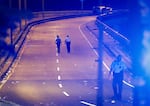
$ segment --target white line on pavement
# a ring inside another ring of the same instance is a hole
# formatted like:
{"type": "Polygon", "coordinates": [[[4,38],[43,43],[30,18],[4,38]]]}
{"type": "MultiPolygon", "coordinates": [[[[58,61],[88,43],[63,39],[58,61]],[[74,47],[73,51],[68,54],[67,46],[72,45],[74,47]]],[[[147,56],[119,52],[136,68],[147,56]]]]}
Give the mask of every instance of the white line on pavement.
{"type": "Polygon", "coordinates": [[[57,67],[57,71],[60,71],[60,69],[61,68],[57,67]]]}
{"type": "MultiPolygon", "coordinates": [[[[81,24],[79,27],[80,32],[85,39],[88,43],[91,48],[94,48],[90,42],[82,31],[81,28],[81,24]]],[[[110,71],[110,69],[107,64],[103,61],[104,62],[102,62],[104,66],[105,66],[108,71],[110,71]]],[[[135,87],[134,86],[123,80],[123,83],[131,87],[135,87]]],[[[93,50],[96,55],[99,56],[96,50],[93,50]]]]}
{"type": "Polygon", "coordinates": [[[61,89],[63,87],[62,84],[58,84],[58,85],[61,89]]]}
{"type": "MultiPolygon", "coordinates": [[[[81,26],[79,26],[80,33],[81,33],[84,38],[88,43],[91,48],[95,48],[93,46],[84,34],[81,29],[81,26]]],[[[96,50],[93,49],[93,50],[98,57],[98,52],[97,54],[96,50]]]]}
{"type": "Polygon", "coordinates": [[[56,63],[59,63],[59,59],[56,59],[56,63]]]}
{"type": "Polygon", "coordinates": [[[135,87],[131,84],[130,84],[123,80],[123,83],[133,88],[135,87]]]}
{"type": "Polygon", "coordinates": [[[61,76],[59,74],[58,76],[58,80],[61,80],[61,76]]]}
{"type": "Polygon", "coordinates": [[[63,94],[67,96],[69,96],[69,94],[67,92],[63,91],[63,94]]]}
{"type": "Polygon", "coordinates": [[[81,103],[89,106],[97,106],[95,105],[84,101],[80,101],[81,103]]]}

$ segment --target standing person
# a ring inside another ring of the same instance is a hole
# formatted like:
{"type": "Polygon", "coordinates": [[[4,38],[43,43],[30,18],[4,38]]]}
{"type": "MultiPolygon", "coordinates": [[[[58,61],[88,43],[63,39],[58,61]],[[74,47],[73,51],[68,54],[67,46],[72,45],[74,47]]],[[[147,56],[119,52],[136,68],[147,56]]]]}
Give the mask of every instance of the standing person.
{"type": "Polygon", "coordinates": [[[60,53],[60,50],[61,40],[58,34],[56,37],[56,38],[55,42],[57,46],[57,53],[60,53]]]}
{"type": "Polygon", "coordinates": [[[66,46],[68,54],[69,52],[70,54],[70,49],[71,41],[69,35],[67,35],[65,41],[66,46]]]}
{"type": "Polygon", "coordinates": [[[122,60],[122,56],[120,55],[118,55],[114,61],[113,61],[111,65],[110,72],[109,74],[113,73],[113,78],[112,85],[114,94],[114,98],[112,99],[117,100],[115,99],[120,100],[121,100],[122,96],[122,89],[123,81],[122,83],[123,79],[123,70],[124,72],[127,68],[125,64],[122,60]]]}

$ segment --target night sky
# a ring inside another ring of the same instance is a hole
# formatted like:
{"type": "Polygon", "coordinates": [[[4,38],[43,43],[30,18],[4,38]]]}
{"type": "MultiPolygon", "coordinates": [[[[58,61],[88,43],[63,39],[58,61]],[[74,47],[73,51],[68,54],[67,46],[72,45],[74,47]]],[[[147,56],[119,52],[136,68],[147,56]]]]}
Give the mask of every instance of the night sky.
{"type": "MultiPolygon", "coordinates": [[[[77,10],[81,9],[81,0],[45,0],[45,10],[49,11],[50,10],[77,10]]],[[[84,9],[86,10],[90,10],[95,5],[103,5],[110,6],[114,8],[127,8],[127,4],[129,0],[122,0],[124,1],[120,0],[83,0],[84,5],[84,9]]],[[[35,11],[41,11],[42,7],[42,0],[27,0],[27,6],[28,10],[35,11]]],[[[18,0],[12,0],[12,7],[14,8],[18,8],[18,0]]],[[[8,6],[10,0],[0,0],[1,5],[5,5],[8,6]]],[[[24,0],[20,0],[22,1],[22,8],[24,8],[24,0]]]]}

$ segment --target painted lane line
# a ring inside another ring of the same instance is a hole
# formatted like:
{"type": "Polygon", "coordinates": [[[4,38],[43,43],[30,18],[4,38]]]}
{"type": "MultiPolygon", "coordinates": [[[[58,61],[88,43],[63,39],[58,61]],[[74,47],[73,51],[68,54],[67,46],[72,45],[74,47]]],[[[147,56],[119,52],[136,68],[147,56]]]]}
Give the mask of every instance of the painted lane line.
{"type": "MultiPolygon", "coordinates": [[[[90,42],[82,31],[81,28],[81,24],[79,27],[79,30],[82,35],[88,43],[91,48],[94,48],[90,42]]],[[[110,69],[108,65],[103,61],[102,62],[103,64],[108,71],[110,71],[110,69]]],[[[123,83],[133,88],[135,87],[131,84],[130,84],[127,82],[123,80],[123,83]]],[[[99,56],[96,50],[93,50],[96,55],[99,56]]]]}
{"type": "MultiPolygon", "coordinates": [[[[94,48],[90,42],[82,31],[81,28],[81,26],[79,26],[80,33],[81,33],[84,38],[88,43],[91,48],[94,48]]],[[[93,50],[98,57],[98,52],[97,54],[96,50],[93,49],[93,50]]]]}
{"type": "Polygon", "coordinates": [[[61,76],[59,74],[58,76],[58,80],[60,81],[61,80],[61,76]]]}
{"type": "Polygon", "coordinates": [[[110,69],[103,60],[102,62],[103,64],[108,71],[110,71],[110,69]]]}
{"type": "Polygon", "coordinates": [[[63,94],[67,96],[69,96],[69,94],[67,92],[63,91],[63,94]]]}
{"type": "Polygon", "coordinates": [[[123,80],[123,83],[133,88],[135,87],[131,84],[130,84],[123,80]]]}
{"type": "Polygon", "coordinates": [[[90,106],[95,106],[97,105],[93,104],[83,101],[80,101],[80,103],[90,106]]]}
{"type": "Polygon", "coordinates": [[[61,68],[57,67],[57,71],[60,71],[60,69],[61,68]]]}
{"type": "Polygon", "coordinates": [[[58,84],[58,85],[61,89],[63,87],[62,84],[58,84]]]}
{"type": "Polygon", "coordinates": [[[56,59],[56,63],[59,63],[59,59],[56,59]]]}

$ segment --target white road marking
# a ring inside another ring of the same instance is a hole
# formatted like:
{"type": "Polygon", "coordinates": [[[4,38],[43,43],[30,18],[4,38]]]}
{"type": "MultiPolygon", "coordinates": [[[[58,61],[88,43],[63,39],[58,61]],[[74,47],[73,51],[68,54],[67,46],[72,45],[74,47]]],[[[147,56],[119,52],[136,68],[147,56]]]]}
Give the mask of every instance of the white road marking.
{"type": "Polygon", "coordinates": [[[110,69],[106,64],[104,61],[102,61],[104,66],[105,66],[108,71],[110,71],[110,69]]]}
{"type": "Polygon", "coordinates": [[[58,85],[61,89],[63,87],[62,84],[58,84],[58,85]]]}
{"type": "Polygon", "coordinates": [[[81,103],[89,106],[95,106],[97,105],[93,104],[83,101],[80,101],[81,103]]]}
{"type": "MultiPolygon", "coordinates": [[[[84,38],[88,43],[91,48],[94,48],[88,39],[87,38],[84,34],[81,29],[81,26],[79,26],[80,33],[81,33],[84,38]]],[[[93,49],[93,50],[98,57],[98,54],[95,49],[93,49]]]]}
{"type": "Polygon", "coordinates": [[[56,63],[59,63],[59,59],[56,59],[56,63]]]}
{"type": "Polygon", "coordinates": [[[58,80],[61,80],[61,76],[59,74],[58,76],[58,80]]]}
{"type": "Polygon", "coordinates": [[[127,83],[127,82],[123,80],[123,83],[133,88],[135,87],[131,84],[129,83],[127,83]]]}
{"type": "Polygon", "coordinates": [[[57,67],[57,71],[60,71],[60,69],[61,68],[57,67]]]}
{"type": "Polygon", "coordinates": [[[63,94],[67,96],[69,96],[69,94],[67,92],[63,91],[63,94]]]}
{"type": "MultiPolygon", "coordinates": [[[[79,30],[82,35],[88,43],[91,48],[94,48],[90,42],[82,31],[81,28],[81,24],[79,27],[79,30]]],[[[110,67],[109,69],[108,65],[106,65],[106,64],[103,60],[102,62],[103,64],[108,71],[110,71],[110,67]]],[[[134,88],[134,86],[123,80],[123,83],[129,86],[134,88]]],[[[94,53],[98,56],[99,56],[96,50],[93,49],[94,53]]]]}

